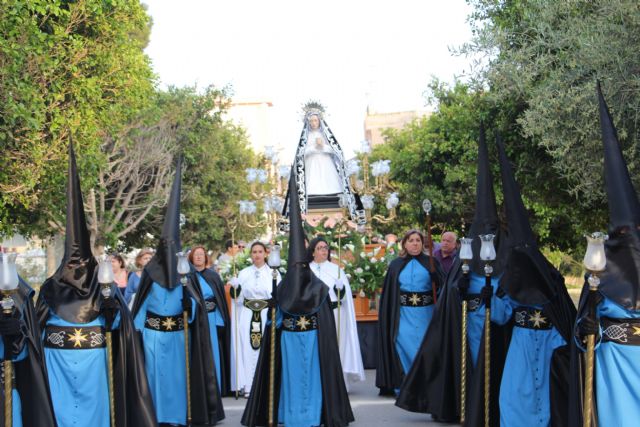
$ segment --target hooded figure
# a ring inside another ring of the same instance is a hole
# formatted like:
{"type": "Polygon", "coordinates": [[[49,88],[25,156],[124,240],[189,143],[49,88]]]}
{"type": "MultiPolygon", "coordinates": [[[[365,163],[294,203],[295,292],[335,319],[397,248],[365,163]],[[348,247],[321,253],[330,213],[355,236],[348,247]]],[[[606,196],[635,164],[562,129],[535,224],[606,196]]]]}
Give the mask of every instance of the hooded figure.
{"type": "Polygon", "coordinates": [[[498,135],[497,142],[500,160],[504,201],[507,218],[507,260],[499,286],[506,294],[504,311],[512,316],[503,316],[504,322],[511,321],[513,328],[503,371],[499,398],[501,426],[520,425],[523,420],[532,420],[530,425],[543,426],[564,426],[568,425],[569,348],[576,311],[568,293],[562,276],[540,251],[535,240],[521,196],[502,142],[498,135]]]}
{"type": "MultiPolygon", "coordinates": [[[[20,277],[20,283],[15,292],[10,295],[14,302],[14,312],[12,316],[0,315],[0,356],[3,360],[12,359],[15,378],[12,396],[13,407],[12,411],[13,427],[20,427],[55,427],[56,425],[43,358],[43,350],[39,327],[32,301],[35,293],[20,277]],[[25,401],[24,410],[21,403],[25,401]]],[[[5,412],[0,410],[0,425],[5,425],[5,412]]],[[[0,407],[4,408],[4,393],[0,393],[0,407]]],[[[1,381],[4,388],[4,370],[1,381]]]]}
{"type": "MultiPolygon", "coordinates": [[[[483,353],[485,308],[484,301],[491,296],[492,321],[500,320],[495,317],[503,303],[499,297],[505,294],[497,287],[506,259],[506,245],[498,217],[484,129],[481,124],[478,146],[476,197],[476,208],[468,236],[473,239],[472,247],[473,255],[468,276],[463,275],[461,259],[455,260],[447,279],[447,283],[438,300],[433,319],[423,341],[417,357],[402,386],[396,405],[412,412],[430,413],[437,420],[453,422],[460,418],[461,406],[460,400],[462,300],[467,299],[466,400],[466,425],[484,425],[484,362],[483,353]],[[493,273],[490,288],[486,287],[484,265],[479,258],[480,246],[479,235],[493,234],[497,256],[493,264],[493,273]]],[[[509,333],[506,328],[491,324],[491,394],[490,419],[493,425],[499,425],[497,394],[499,387],[509,333]]]]}
{"type": "Polygon", "coordinates": [[[360,224],[364,222],[364,211],[358,195],[352,191],[349,182],[349,178],[346,173],[343,152],[335,137],[322,116],[322,111],[315,109],[310,109],[305,115],[303,128],[296,151],[294,162],[295,185],[291,194],[297,195],[299,205],[302,214],[306,214],[308,209],[319,208],[339,208],[339,199],[342,194],[352,220],[360,224]]]}
{"type": "Polygon", "coordinates": [[[115,284],[111,288],[111,298],[103,298],[97,278],[97,264],[91,251],[74,151],[70,142],[69,159],[65,252],[59,268],[41,287],[37,304],[37,310],[44,348],[44,355],[55,415],[59,427],[74,426],[110,426],[109,394],[107,373],[105,331],[112,330],[113,347],[114,389],[116,426],[153,426],[157,425],[144,368],[143,353],[133,327],[132,319],[124,301],[115,284]]]}
{"type": "Polygon", "coordinates": [[[606,264],[605,271],[599,274],[600,284],[596,292],[589,292],[588,282],[584,285],[579,304],[577,325],[572,354],[572,379],[570,417],[571,425],[583,425],[582,414],[584,369],[582,353],[586,348],[581,339],[590,334],[597,335],[596,339],[593,408],[593,425],[606,426],[636,426],[640,417],[640,370],[637,363],[640,358],[640,231],[640,204],[619,145],[616,131],[598,82],[597,90],[604,154],[604,174],[609,210],[609,239],[605,243],[606,264]]]}
{"type": "Polygon", "coordinates": [[[136,329],[141,332],[145,356],[146,371],[159,423],[187,425],[187,379],[186,375],[183,312],[188,311],[190,341],[190,376],[192,425],[203,426],[214,425],[225,417],[216,376],[206,301],[194,269],[187,277],[186,288],[181,285],[177,269],[177,253],[181,251],[180,230],[181,158],[179,158],[163,226],[156,253],[143,270],[138,291],[132,311],[136,329]]]}
{"type": "MultiPolygon", "coordinates": [[[[278,417],[278,422],[290,427],[315,426],[323,425],[329,427],[347,426],[354,419],[344,381],[337,342],[336,328],[327,286],[311,272],[306,258],[305,237],[298,200],[295,196],[295,179],[292,171],[289,182],[290,206],[290,233],[287,271],[275,294],[275,288],[272,293],[277,309],[277,319],[275,373],[275,385],[273,413],[278,417]]],[[[267,322],[250,396],[242,418],[242,424],[246,426],[266,426],[268,422],[269,402],[269,372],[272,323],[267,322]]]]}

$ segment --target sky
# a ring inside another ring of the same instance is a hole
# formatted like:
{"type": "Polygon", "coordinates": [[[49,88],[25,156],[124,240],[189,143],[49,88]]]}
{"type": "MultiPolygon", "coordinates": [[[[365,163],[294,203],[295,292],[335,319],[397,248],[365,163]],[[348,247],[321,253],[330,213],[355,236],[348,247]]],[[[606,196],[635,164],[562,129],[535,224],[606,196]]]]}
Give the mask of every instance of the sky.
{"type": "Polygon", "coordinates": [[[406,111],[428,108],[424,94],[432,77],[449,82],[469,71],[470,59],[453,55],[450,50],[471,39],[470,27],[466,20],[472,9],[462,0],[396,0],[392,1],[326,0],[316,2],[285,0],[258,1],[236,0],[143,0],[153,20],[150,42],[146,50],[162,87],[196,85],[201,88],[212,84],[218,87],[230,86],[235,100],[271,100],[274,144],[284,148],[281,158],[292,158],[302,125],[301,106],[310,99],[320,100],[327,108],[325,118],[349,159],[364,136],[364,120],[367,108],[376,112],[406,111]]]}

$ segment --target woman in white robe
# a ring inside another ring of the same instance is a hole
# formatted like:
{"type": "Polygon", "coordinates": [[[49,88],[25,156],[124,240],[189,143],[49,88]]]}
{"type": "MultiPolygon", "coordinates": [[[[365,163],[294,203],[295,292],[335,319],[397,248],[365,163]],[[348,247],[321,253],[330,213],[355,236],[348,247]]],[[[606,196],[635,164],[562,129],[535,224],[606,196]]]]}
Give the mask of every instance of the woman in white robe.
{"type": "Polygon", "coordinates": [[[352,383],[365,380],[365,376],[358,336],[352,292],[345,272],[336,264],[330,262],[330,248],[326,240],[320,236],[310,242],[308,250],[311,271],[329,287],[329,293],[332,303],[339,342],[339,348],[342,367],[347,390],[352,383]],[[341,296],[338,315],[338,292],[341,296]]]}
{"type": "MultiPolygon", "coordinates": [[[[231,390],[244,394],[245,398],[249,396],[260,351],[261,340],[267,320],[267,302],[271,298],[272,286],[272,269],[266,264],[267,254],[266,245],[261,242],[257,241],[252,244],[250,249],[252,265],[241,270],[237,277],[231,280],[232,289],[229,291],[234,299],[234,289],[237,293],[237,297],[232,304],[231,315],[232,330],[231,345],[232,350],[231,365],[231,390]],[[237,363],[237,381],[236,378],[236,361],[237,363]]],[[[280,273],[277,274],[277,283],[281,280],[280,273]]]]}

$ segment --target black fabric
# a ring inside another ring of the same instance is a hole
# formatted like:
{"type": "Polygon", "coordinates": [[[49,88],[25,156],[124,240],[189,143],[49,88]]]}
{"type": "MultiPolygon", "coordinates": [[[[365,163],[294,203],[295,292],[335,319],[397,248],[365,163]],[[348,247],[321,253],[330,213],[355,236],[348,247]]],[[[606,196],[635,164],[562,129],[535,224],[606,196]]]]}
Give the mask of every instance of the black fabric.
{"type": "Polygon", "coordinates": [[[610,234],[609,238],[605,243],[605,252],[607,260],[605,271],[599,274],[600,280],[599,291],[608,298],[625,309],[635,311],[640,310],[640,234],[637,230],[629,229],[622,229],[610,234]]]}
{"type": "MultiPolygon", "coordinates": [[[[152,427],[157,425],[154,406],[149,388],[144,363],[144,353],[137,334],[133,325],[133,319],[121,294],[115,285],[112,285],[111,294],[119,306],[120,321],[119,328],[113,331],[113,346],[114,388],[116,425],[133,427],[144,426],[152,427]]],[[[45,328],[52,309],[47,305],[47,301],[41,295],[37,304],[37,311],[40,327],[45,328]]]]}
{"type": "Polygon", "coordinates": [[[374,321],[357,321],[357,330],[363,365],[364,369],[377,369],[378,347],[378,324],[374,321]]]}
{"type": "MultiPolygon", "coordinates": [[[[345,426],[354,421],[353,414],[344,382],[337,341],[335,321],[328,297],[319,307],[316,314],[318,319],[317,328],[317,333],[322,389],[322,405],[321,424],[326,427],[334,427],[345,426]]],[[[266,426],[268,422],[269,382],[270,365],[271,323],[266,327],[250,395],[241,422],[244,426],[266,426]]],[[[274,416],[278,417],[278,412],[282,372],[280,340],[282,332],[279,328],[276,332],[276,343],[274,409],[274,416]]]]}
{"type": "MultiPolygon", "coordinates": [[[[21,343],[17,343],[20,347],[27,345],[27,357],[23,360],[13,363],[15,378],[15,387],[20,397],[22,404],[22,426],[27,427],[53,427],[57,425],[53,411],[45,365],[43,349],[40,339],[40,330],[33,306],[32,299],[35,293],[28,285],[21,280],[16,293],[12,297],[15,303],[15,315],[21,318],[24,323],[24,338],[21,343]]],[[[0,410],[0,425],[5,425],[4,411],[0,410]]],[[[0,393],[0,408],[4,408],[4,393],[0,393]]]]}
{"type": "MultiPolygon", "coordinates": [[[[231,371],[231,324],[229,311],[223,282],[219,274],[210,269],[204,269],[199,273],[209,285],[214,293],[217,306],[217,309],[222,317],[225,325],[217,328],[220,360],[220,370],[222,377],[220,380],[221,386],[220,392],[222,396],[227,396],[231,395],[230,371],[231,371]]],[[[213,324],[209,327],[216,327],[213,324]]]]}
{"type": "Polygon", "coordinates": [[[287,261],[288,265],[286,273],[277,289],[277,303],[285,312],[296,315],[308,315],[316,312],[319,306],[327,297],[329,289],[322,281],[312,274],[309,266],[305,244],[306,238],[302,223],[299,201],[295,194],[295,177],[292,171],[289,181],[289,206],[290,210],[289,221],[289,244],[287,261]]]}
{"type": "Polygon", "coordinates": [[[57,349],[74,350],[81,350],[99,348],[106,348],[106,340],[105,335],[106,329],[100,326],[82,327],[79,328],[71,326],[67,327],[63,326],[55,326],[49,325],[45,328],[44,341],[44,347],[57,349]],[[75,342],[69,339],[64,338],[75,334],[73,333],[79,333],[90,338],[90,339],[75,342]]]}
{"type": "MultiPolygon", "coordinates": [[[[400,303],[400,290],[399,275],[408,262],[415,259],[429,272],[429,257],[422,253],[415,257],[409,256],[396,258],[390,264],[384,280],[380,301],[378,317],[379,332],[378,339],[378,358],[376,374],[376,386],[381,389],[381,394],[385,394],[401,385],[404,377],[404,373],[395,345],[399,325],[400,303]]],[[[439,276],[438,281],[442,283],[443,272],[439,262],[434,259],[435,275],[439,276]]]]}
{"type": "Polygon", "coordinates": [[[490,234],[494,234],[494,244],[496,251],[496,260],[492,263],[494,275],[498,275],[502,272],[506,258],[503,254],[507,246],[503,243],[504,237],[501,230],[497,212],[493,183],[493,179],[489,162],[489,158],[484,128],[481,124],[478,144],[477,176],[476,191],[476,203],[474,217],[468,233],[468,237],[472,238],[472,249],[474,257],[469,264],[473,272],[480,275],[484,275],[484,270],[485,262],[481,260],[479,255],[481,244],[478,235],[490,234]]]}
{"type": "MultiPolygon", "coordinates": [[[[208,317],[204,300],[194,270],[187,277],[187,294],[196,300],[195,320],[189,325],[190,339],[190,368],[192,420],[193,424],[207,426],[214,425],[225,417],[220,393],[218,389],[216,373],[209,331],[208,317]]],[[[152,288],[153,282],[145,267],[142,273],[132,312],[134,319],[152,288]]]]}
{"type": "Polygon", "coordinates": [[[165,288],[173,288],[180,285],[179,278],[177,271],[177,258],[176,254],[181,251],[180,230],[180,217],[181,177],[181,171],[182,157],[179,157],[177,162],[176,171],[164,219],[161,235],[154,255],[144,268],[154,281],[165,288]]]}
{"type": "Polygon", "coordinates": [[[69,151],[68,180],[66,194],[67,201],[66,212],[65,251],[59,267],[53,275],[44,282],[40,289],[39,298],[44,298],[48,306],[61,318],[72,323],[86,323],[92,321],[100,314],[98,302],[101,297],[98,283],[94,276],[97,274],[97,263],[91,251],[90,234],[86,225],[83,201],[73,145],[70,141],[69,151]]]}

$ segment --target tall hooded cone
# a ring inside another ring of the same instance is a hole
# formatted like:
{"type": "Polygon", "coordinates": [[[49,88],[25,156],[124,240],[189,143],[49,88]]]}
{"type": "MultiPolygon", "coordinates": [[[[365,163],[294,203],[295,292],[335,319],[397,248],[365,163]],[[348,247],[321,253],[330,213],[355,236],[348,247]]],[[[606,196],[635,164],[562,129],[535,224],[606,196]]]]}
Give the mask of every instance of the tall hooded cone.
{"type": "Polygon", "coordinates": [[[612,121],[608,107],[601,91],[600,82],[597,82],[597,90],[602,138],[604,148],[605,182],[610,214],[610,230],[625,226],[636,228],[640,223],[640,205],[618,142],[617,133],[612,121]]]}
{"type": "Polygon", "coordinates": [[[181,173],[182,157],[179,157],[177,162],[176,171],[165,216],[161,235],[158,244],[156,252],[145,268],[145,269],[153,281],[166,288],[174,288],[180,285],[177,269],[177,258],[176,253],[181,252],[180,229],[180,207],[181,185],[181,173]]]}
{"type": "Polygon", "coordinates": [[[618,142],[616,131],[598,82],[597,87],[602,135],[604,150],[605,182],[610,214],[609,239],[605,245],[607,260],[606,270],[601,276],[599,291],[614,302],[629,310],[640,310],[640,232],[638,228],[640,224],[640,205],[618,142]]]}
{"type": "Polygon", "coordinates": [[[471,270],[478,274],[484,275],[484,262],[480,260],[479,254],[480,250],[480,242],[479,235],[488,234],[495,234],[494,244],[498,255],[493,265],[494,276],[500,274],[503,266],[503,258],[500,254],[501,244],[501,237],[500,228],[496,205],[492,174],[490,169],[488,151],[485,136],[484,126],[481,123],[478,145],[476,200],[476,206],[473,221],[468,233],[468,237],[473,238],[472,249],[473,247],[474,258],[470,264],[471,270]]]}
{"type": "Polygon", "coordinates": [[[287,272],[282,280],[278,290],[278,303],[285,312],[296,315],[305,315],[315,312],[328,294],[328,288],[322,281],[312,274],[307,260],[305,243],[306,237],[303,227],[300,206],[296,193],[295,175],[292,168],[289,183],[289,225],[290,233],[289,237],[288,262],[287,272]]]}
{"type": "Polygon", "coordinates": [[[41,286],[41,295],[50,309],[65,320],[70,322],[83,323],[93,320],[99,313],[98,305],[99,293],[99,287],[95,276],[97,272],[97,263],[91,251],[90,235],[86,223],[83,201],[72,140],[70,138],[69,149],[66,218],[65,252],[57,271],[41,286]]]}
{"type": "Polygon", "coordinates": [[[560,288],[564,289],[564,282],[559,272],[550,264],[539,250],[531,227],[525,207],[500,135],[497,135],[496,140],[498,148],[505,208],[507,217],[507,242],[503,242],[503,246],[508,246],[508,252],[505,273],[500,282],[503,290],[513,299],[522,305],[543,305],[550,301],[558,292],[560,288]]]}

